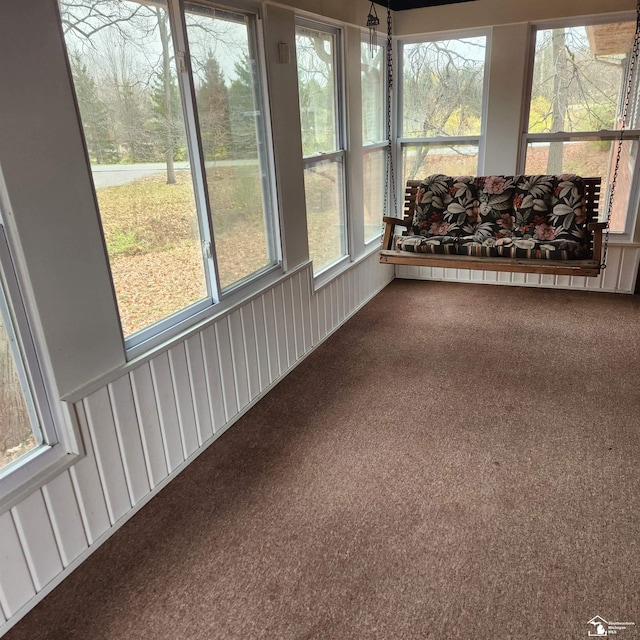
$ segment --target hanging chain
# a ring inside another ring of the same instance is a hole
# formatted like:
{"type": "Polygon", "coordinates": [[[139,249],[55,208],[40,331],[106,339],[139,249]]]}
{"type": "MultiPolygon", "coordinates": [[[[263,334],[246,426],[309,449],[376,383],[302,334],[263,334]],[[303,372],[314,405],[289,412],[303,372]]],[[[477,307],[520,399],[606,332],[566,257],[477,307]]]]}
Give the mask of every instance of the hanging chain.
{"type": "Polygon", "coordinates": [[[601,269],[605,269],[609,242],[610,223],[612,214],[612,209],[621,158],[623,139],[628,116],[631,97],[634,81],[634,72],[640,49],[640,0],[638,0],[636,8],[636,27],[632,53],[629,62],[627,81],[625,92],[621,126],[617,143],[617,151],[613,174],[609,191],[607,217],[604,237],[601,269]]]}
{"type": "Polygon", "coordinates": [[[387,139],[388,143],[387,152],[387,158],[386,177],[384,187],[384,194],[383,215],[395,215],[395,204],[394,204],[392,213],[388,211],[389,202],[395,203],[396,187],[395,180],[395,173],[393,159],[392,115],[393,86],[394,82],[393,67],[392,19],[391,14],[390,1],[388,0],[387,7],[387,36],[386,59],[387,81],[387,98],[386,113],[387,139]]]}

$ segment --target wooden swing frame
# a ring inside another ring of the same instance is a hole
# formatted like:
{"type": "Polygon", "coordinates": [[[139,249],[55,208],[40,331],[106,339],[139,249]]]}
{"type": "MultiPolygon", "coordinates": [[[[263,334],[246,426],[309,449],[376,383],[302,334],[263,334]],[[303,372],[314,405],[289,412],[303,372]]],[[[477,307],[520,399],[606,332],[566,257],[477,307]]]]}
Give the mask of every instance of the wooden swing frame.
{"type": "Polygon", "coordinates": [[[586,212],[585,229],[588,234],[589,258],[577,260],[560,260],[528,259],[431,254],[396,250],[393,245],[396,225],[404,228],[403,235],[408,235],[408,231],[411,227],[416,204],[416,196],[421,180],[407,180],[404,198],[404,219],[384,216],[385,227],[380,255],[380,262],[386,264],[425,267],[435,267],[506,272],[545,274],[551,275],[596,277],[601,272],[603,253],[603,232],[607,226],[607,222],[598,222],[598,207],[600,196],[601,178],[583,178],[585,189],[586,212]]]}

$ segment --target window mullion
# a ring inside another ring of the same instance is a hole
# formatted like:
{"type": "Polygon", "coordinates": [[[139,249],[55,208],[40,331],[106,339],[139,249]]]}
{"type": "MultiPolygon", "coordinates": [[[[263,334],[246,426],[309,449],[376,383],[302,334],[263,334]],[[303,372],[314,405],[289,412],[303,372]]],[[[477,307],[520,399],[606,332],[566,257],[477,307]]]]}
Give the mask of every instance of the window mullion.
{"type": "Polygon", "coordinates": [[[196,207],[198,212],[199,225],[203,258],[207,283],[207,289],[214,302],[220,301],[221,291],[216,259],[215,240],[213,231],[211,207],[202,145],[189,48],[182,3],[177,0],[168,0],[171,27],[174,34],[175,50],[177,62],[178,79],[184,114],[187,142],[195,194],[196,207]]]}

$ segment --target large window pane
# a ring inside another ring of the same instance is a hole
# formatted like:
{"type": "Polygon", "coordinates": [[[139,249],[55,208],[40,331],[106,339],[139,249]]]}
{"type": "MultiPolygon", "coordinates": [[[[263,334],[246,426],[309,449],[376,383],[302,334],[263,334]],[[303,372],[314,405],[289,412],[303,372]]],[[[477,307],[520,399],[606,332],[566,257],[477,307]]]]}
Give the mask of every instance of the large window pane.
{"type": "MultiPolygon", "coordinates": [[[[620,114],[620,98],[623,93],[627,75],[626,66],[633,45],[635,22],[540,30],[537,34],[528,131],[534,133],[564,131],[571,132],[609,130],[618,128],[618,118],[620,114]]],[[[631,128],[637,126],[637,121],[631,124],[631,128]]]]}
{"type": "Polygon", "coordinates": [[[263,188],[268,174],[263,155],[263,109],[259,89],[253,25],[246,16],[217,11],[191,4],[186,4],[186,19],[210,205],[212,212],[219,278],[223,290],[275,262],[269,202],[265,197],[263,188]]]}
{"type": "Polygon", "coordinates": [[[339,134],[336,116],[336,83],[334,59],[335,55],[335,34],[301,26],[296,26],[296,51],[298,72],[300,111],[302,133],[303,153],[305,157],[320,153],[332,152],[340,148],[339,134]]]}
{"type": "Polygon", "coordinates": [[[22,360],[4,297],[0,287],[0,470],[7,465],[33,449],[42,442],[34,411],[30,401],[30,391],[26,383],[26,377],[22,364],[22,360]]]}
{"type": "MultiPolygon", "coordinates": [[[[385,167],[386,149],[377,149],[372,151],[365,152],[363,157],[364,165],[364,236],[365,242],[370,242],[379,236],[382,232],[382,219],[384,211],[385,167]]],[[[387,196],[393,198],[392,193],[387,196]]]]}
{"type": "Polygon", "coordinates": [[[480,134],[482,126],[482,112],[486,41],[485,36],[468,38],[404,44],[402,50],[402,91],[403,137],[475,136],[480,134]]]}
{"type": "MultiPolygon", "coordinates": [[[[551,142],[529,143],[527,149],[525,171],[529,174],[546,174],[550,165],[553,169],[552,173],[573,173],[586,177],[602,177],[601,196],[599,211],[601,220],[605,216],[608,204],[606,195],[610,186],[610,178],[613,174],[610,168],[615,160],[618,141],[577,140],[569,142],[551,142]]],[[[626,141],[622,143],[621,158],[610,224],[611,231],[625,231],[625,222],[629,201],[631,180],[638,147],[637,141],[626,141]]]]}
{"type": "Polygon", "coordinates": [[[208,295],[182,111],[167,11],[162,0],[149,5],[124,0],[97,4],[94,0],[61,0],[61,14],[99,205],[122,324],[125,336],[144,328],[202,299],[208,295]]]}
{"type": "Polygon", "coordinates": [[[305,168],[304,175],[309,244],[309,253],[314,265],[314,272],[317,273],[330,265],[347,253],[346,244],[344,201],[343,167],[341,162],[335,161],[318,164],[305,168]]]}
{"type": "Polygon", "coordinates": [[[362,132],[364,145],[382,141],[386,139],[385,126],[386,115],[385,110],[385,79],[384,75],[385,63],[385,48],[375,43],[372,48],[369,43],[361,42],[361,78],[362,100],[362,132]]]}
{"type": "Polygon", "coordinates": [[[439,173],[455,176],[470,175],[477,175],[478,169],[478,146],[473,144],[456,144],[452,145],[424,144],[412,145],[403,145],[403,184],[410,179],[422,179],[429,175],[439,173]]]}

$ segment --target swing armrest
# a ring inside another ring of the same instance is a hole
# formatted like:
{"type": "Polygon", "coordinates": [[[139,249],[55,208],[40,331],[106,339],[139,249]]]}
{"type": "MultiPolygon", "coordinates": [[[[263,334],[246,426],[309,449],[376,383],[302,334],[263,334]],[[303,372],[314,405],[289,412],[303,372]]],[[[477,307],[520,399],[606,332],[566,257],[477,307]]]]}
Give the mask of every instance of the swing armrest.
{"type": "Polygon", "coordinates": [[[385,228],[382,245],[382,249],[390,250],[392,247],[395,225],[400,225],[410,229],[411,223],[405,220],[400,218],[384,216],[383,220],[385,224],[385,228]]]}
{"type": "Polygon", "coordinates": [[[592,222],[587,225],[588,230],[593,231],[603,230],[606,228],[607,224],[606,222],[592,222]]]}
{"type": "Polygon", "coordinates": [[[407,220],[400,218],[385,216],[383,218],[383,222],[403,226],[407,228],[411,227],[411,222],[407,220]]]}

